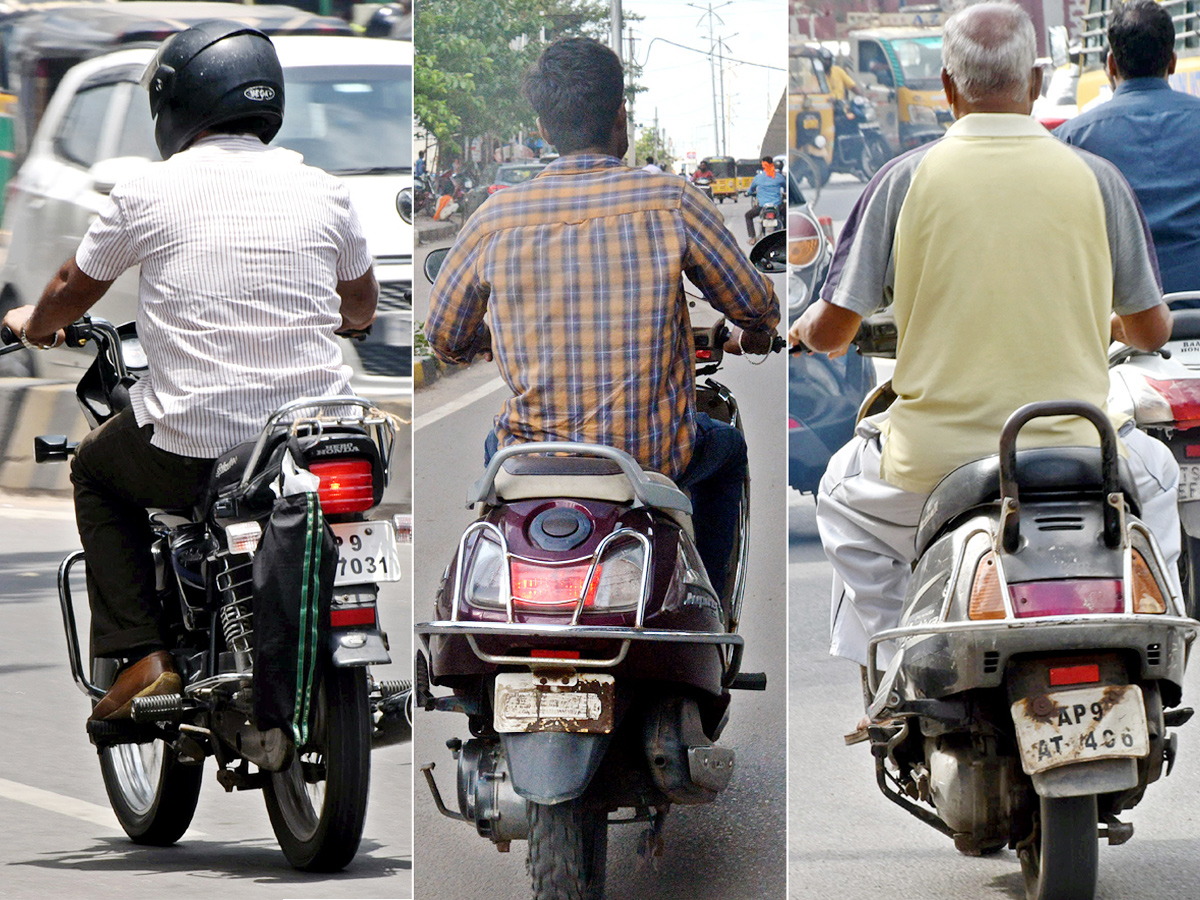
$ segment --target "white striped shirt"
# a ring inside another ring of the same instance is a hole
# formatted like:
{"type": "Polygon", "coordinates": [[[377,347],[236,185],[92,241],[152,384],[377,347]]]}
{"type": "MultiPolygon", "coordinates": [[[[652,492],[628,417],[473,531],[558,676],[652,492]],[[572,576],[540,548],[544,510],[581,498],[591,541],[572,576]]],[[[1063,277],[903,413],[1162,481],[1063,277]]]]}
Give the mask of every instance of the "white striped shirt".
{"type": "Polygon", "coordinates": [[[322,170],[304,165],[300,154],[262,144],[256,137],[212,135],[114,188],[108,204],[86,234],[75,256],[78,267],[93,279],[109,281],[134,264],[141,264],[137,327],[150,370],[130,391],[138,425],[154,424],[153,445],[170,452],[190,457],[215,457],[236,444],[254,438],[271,412],[296,397],[349,395],[350,368],[344,365],[335,332],[341,321],[337,282],[362,277],[373,262],[345,185],[322,170]]]}

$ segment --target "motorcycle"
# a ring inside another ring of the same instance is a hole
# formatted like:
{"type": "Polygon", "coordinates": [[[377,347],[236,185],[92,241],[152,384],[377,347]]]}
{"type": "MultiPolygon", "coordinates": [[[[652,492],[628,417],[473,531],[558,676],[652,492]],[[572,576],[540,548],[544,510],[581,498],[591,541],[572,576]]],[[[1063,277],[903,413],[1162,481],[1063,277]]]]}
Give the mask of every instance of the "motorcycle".
{"type": "Polygon", "coordinates": [[[832,171],[851,174],[866,182],[892,157],[892,150],[879,125],[874,107],[866,98],[854,94],[849,101],[837,101],[835,107],[835,139],[830,167],[832,171]]]}
{"type": "MultiPolygon", "coordinates": [[[[391,661],[375,607],[378,585],[400,578],[393,525],[367,516],[382,500],[394,438],[393,420],[360,397],[295,400],[274,412],[255,441],[238,446],[217,461],[206,497],[195,509],[151,510],[156,581],[171,656],[183,680],[182,693],[133,699],[131,720],[87,722],[111,805],[124,831],[136,844],[173,845],[187,831],[197,805],[205,761],[215,758],[218,782],[227,790],[262,789],[273,830],[290,865],[307,871],[336,871],[349,863],[358,849],[365,817],[371,747],[411,738],[411,691],[407,682],[376,682],[366,667],[391,661]],[[261,635],[271,633],[261,616],[254,558],[272,536],[273,483],[281,476],[284,452],[319,481],[319,503],[337,546],[332,604],[312,626],[316,644],[308,646],[318,674],[304,695],[312,710],[290,728],[257,726],[255,696],[270,686],[255,682],[256,649],[261,635]]],[[[97,355],[78,383],[76,395],[92,429],[130,405],[128,388],[147,370],[134,323],[118,326],[88,315],[66,329],[68,346],[93,345],[97,355]]],[[[94,705],[114,682],[120,660],[97,657],[84,669],[74,609],[73,574],[86,559],[82,550],[69,554],[59,566],[58,587],[72,677],[94,705]]],[[[63,435],[35,438],[37,463],[65,461],[77,448],[63,435]]],[[[6,327],[0,333],[1,355],[24,349],[6,327]]]]}
{"type": "Polygon", "coordinates": [[[759,213],[754,219],[755,242],[761,241],[765,237],[784,228],[782,217],[782,204],[777,205],[770,205],[761,207],[759,213]]]}
{"type": "MultiPolygon", "coordinates": [[[[847,736],[847,743],[869,740],[879,788],[889,800],[949,837],[967,855],[987,854],[1008,846],[1018,853],[1028,900],[1089,900],[1094,896],[1098,864],[1098,836],[1117,846],[1132,837],[1134,827],[1117,816],[1141,801],[1149,784],[1171,771],[1178,737],[1167,730],[1187,722],[1193,710],[1180,706],[1186,658],[1200,624],[1186,617],[1155,538],[1138,517],[1138,498],[1107,415],[1088,403],[1067,401],[1028,403],[1010,417],[999,438],[998,455],[960,466],[938,484],[924,506],[916,539],[917,555],[899,626],[873,636],[863,682],[869,721],[865,735],[847,736]],[[1094,424],[1101,447],[1015,449],[1019,431],[1032,419],[1057,415],[1079,415],[1094,424]]],[[[860,349],[882,356],[895,351],[895,322],[871,317],[859,332],[860,349]]],[[[863,416],[880,411],[891,401],[884,385],[864,405],[863,416]]]]}
{"type": "MultiPolygon", "coordinates": [[[[734,775],[735,751],[719,744],[735,690],[766,690],[766,675],[740,671],[744,644],[738,630],[747,571],[749,480],[742,487],[738,532],[723,585],[711,584],[696,549],[689,497],[663,475],[647,471],[620,449],[592,444],[554,442],[511,445],[498,450],[466,498],[480,515],[463,533],[437,593],[434,620],[417,624],[416,703],[426,710],[465,714],[471,738],[447,742],[456,763],[457,809],[447,807],[433,774],[435,762],[421,767],[439,813],[468,824],[502,851],[524,839],[534,900],[603,897],[609,823],[645,823],[640,847],[646,856],[662,853],[664,820],[673,804],[713,803],[734,775]]],[[[737,400],[727,388],[710,377],[697,386],[697,408],[741,429],[737,400]]],[[[715,375],[723,362],[724,324],[693,331],[698,377],[715,375]]],[[[783,233],[768,242],[782,259],[783,233]]],[[[426,261],[431,280],[441,259],[426,261]]]]}
{"type": "Polygon", "coordinates": [[[438,196],[434,189],[433,177],[428,172],[414,178],[414,192],[413,196],[414,214],[427,216],[432,218],[436,211],[438,196]]]}
{"type": "Polygon", "coordinates": [[[692,181],[693,185],[705,193],[709,200],[714,200],[713,186],[714,177],[710,174],[705,175],[695,175],[692,181]]]}
{"type": "MultiPolygon", "coordinates": [[[[1132,416],[1137,426],[1165,443],[1172,451],[1180,466],[1179,513],[1182,530],[1179,571],[1185,610],[1191,618],[1200,618],[1200,431],[1196,430],[1200,423],[1200,309],[1175,309],[1170,339],[1160,350],[1147,352],[1119,343],[1113,345],[1109,353],[1110,379],[1109,408],[1132,416]]],[[[1200,299],[1200,292],[1177,292],[1163,297],[1168,302],[1200,299]]]]}

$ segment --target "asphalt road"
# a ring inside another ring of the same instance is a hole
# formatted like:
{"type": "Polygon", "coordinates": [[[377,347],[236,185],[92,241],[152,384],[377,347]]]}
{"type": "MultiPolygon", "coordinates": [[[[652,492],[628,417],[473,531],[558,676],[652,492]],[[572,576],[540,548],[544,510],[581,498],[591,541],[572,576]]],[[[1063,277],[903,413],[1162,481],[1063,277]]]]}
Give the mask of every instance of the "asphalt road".
{"type": "MultiPolygon", "coordinates": [[[[382,748],[373,753],[369,804],[363,840],[356,858],[341,874],[315,875],[293,871],[279,850],[259,791],[226,794],[217,783],[210,760],[192,828],[174,848],[141,847],[128,841],[109,807],[95,751],[83,731],[90,704],[71,679],[56,588],[56,570],[63,555],[79,547],[70,500],[0,496],[0,657],[0,898],[120,897],[159,900],[164,897],[295,898],[395,898],[412,897],[411,743],[382,748]]],[[[391,637],[393,665],[372,669],[379,678],[410,678],[410,551],[402,548],[404,579],[381,590],[380,616],[391,637]]],[[[77,611],[81,632],[86,634],[86,603],[77,611]]]]}
{"type": "MultiPolygon", "coordinates": [[[[784,587],[785,393],[786,364],[780,355],[758,368],[733,358],[716,377],[735,391],[746,418],[753,488],[751,568],[742,631],[747,640],[745,671],[766,671],[770,685],[766,692],[735,695],[729,724],[721,743],[737,752],[737,770],[730,786],[712,805],[674,808],[666,821],[664,857],[643,862],[636,853],[640,827],[610,828],[607,898],[614,900],[654,897],[706,900],[773,900],[786,896],[784,694],[786,652],[784,587]]],[[[464,506],[465,491],[482,470],[482,442],[506,390],[492,364],[479,363],[417,392],[414,400],[415,552],[422,565],[416,573],[414,610],[418,621],[430,616],[438,580],[472,514],[464,506]]],[[[527,893],[523,843],[514,843],[511,854],[500,854],[470,826],[441,817],[419,781],[414,809],[416,896],[450,898],[481,896],[516,898],[527,893]]],[[[468,737],[463,716],[418,711],[415,723],[415,764],[433,761],[443,797],[455,809],[454,762],[444,744],[449,737],[468,737]]],[[[745,246],[745,233],[739,204],[719,207],[745,246]]],[[[424,320],[428,301],[428,284],[419,283],[414,298],[415,319],[424,320]]]]}

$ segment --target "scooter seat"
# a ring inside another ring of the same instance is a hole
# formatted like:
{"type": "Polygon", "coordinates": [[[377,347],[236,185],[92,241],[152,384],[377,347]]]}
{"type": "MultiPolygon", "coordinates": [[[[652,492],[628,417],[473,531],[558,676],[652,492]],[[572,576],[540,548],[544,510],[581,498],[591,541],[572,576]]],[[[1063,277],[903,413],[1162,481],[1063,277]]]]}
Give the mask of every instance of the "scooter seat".
{"type": "Polygon", "coordinates": [[[1172,324],[1171,341],[1192,340],[1200,339],[1200,309],[1180,309],[1172,311],[1172,324]]]}
{"type": "MultiPolygon", "coordinates": [[[[1030,500],[1079,499],[1081,495],[1099,495],[1103,488],[1101,454],[1099,448],[1077,447],[1044,447],[1017,451],[1016,475],[1020,501],[1025,502],[1030,500]]],[[[960,516],[978,507],[1000,500],[999,456],[991,456],[968,463],[952,471],[939,482],[925,502],[918,525],[916,551],[919,557],[947,525],[960,516]]],[[[1120,458],[1118,465],[1120,486],[1136,516],[1140,512],[1134,480],[1125,460],[1120,458]]]]}
{"type": "MultiPolygon", "coordinates": [[[[521,456],[505,461],[497,473],[493,484],[497,499],[510,502],[521,500],[559,498],[565,497],[595,500],[617,504],[631,504],[636,498],[633,486],[616,463],[605,459],[565,456],[521,456]]],[[[693,534],[691,516],[679,510],[663,508],[659,510],[667,515],[689,534],[693,534]]],[[[666,486],[675,487],[674,482],[662,473],[645,471],[646,478],[666,486]]]]}

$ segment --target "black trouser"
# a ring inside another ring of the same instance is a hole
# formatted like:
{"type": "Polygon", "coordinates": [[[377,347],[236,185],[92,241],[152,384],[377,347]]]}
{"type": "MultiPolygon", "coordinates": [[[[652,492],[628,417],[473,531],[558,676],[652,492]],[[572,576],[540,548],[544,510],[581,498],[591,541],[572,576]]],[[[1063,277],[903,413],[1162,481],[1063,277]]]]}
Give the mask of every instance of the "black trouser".
{"type": "MultiPolygon", "coordinates": [[[[760,206],[756,198],[752,200],[752,205],[750,209],[745,215],[748,237],[753,240],[756,236],[755,231],[754,220],[762,211],[764,207],[760,206]]],[[[774,208],[778,209],[777,205],[773,205],[767,208],[774,208]]]]}
{"type": "Polygon", "coordinates": [[[214,460],[175,455],[151,445],[153,426],[138,427],[132,410],[125,410],[85,437],[80,443],[71,466],[78,532],[86,557],[87,585],[91,608],[92,653],[96,656],[137,656],[165,646],[160,631],[161,610],[156,597],[154,567],[150,550],[152,535],[147,508],[181,509],[193,507],[205,486],[214,460]]]}

